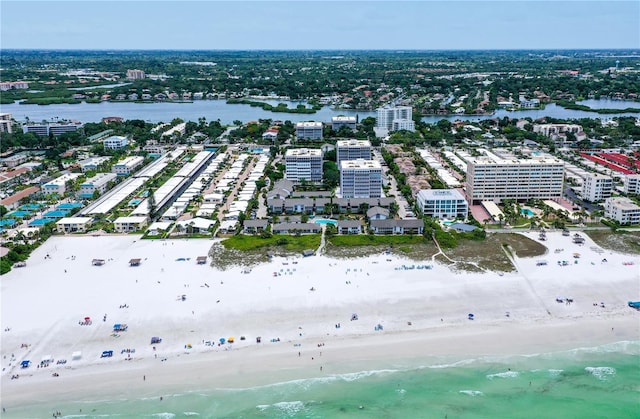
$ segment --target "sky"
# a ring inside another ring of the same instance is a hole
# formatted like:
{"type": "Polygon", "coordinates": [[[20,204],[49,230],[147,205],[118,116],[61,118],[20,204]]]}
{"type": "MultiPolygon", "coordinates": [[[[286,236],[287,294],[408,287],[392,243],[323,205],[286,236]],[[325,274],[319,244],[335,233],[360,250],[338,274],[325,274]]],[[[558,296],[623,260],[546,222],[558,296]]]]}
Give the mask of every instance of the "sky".
{"type": "Polygon", "coordinates": [[[102,49],[305,50],[329,49],[336,50],[372,50],[559,49],[640,49],[640,0],[610,1],[573,0],[569,1],[539,0],[457,1],[370,1],[293,0],[287,1],[164,1],[160,0],[130,1],[115,0],[105,1],[69,1],[0,0],[0,49],[102,49]]]}

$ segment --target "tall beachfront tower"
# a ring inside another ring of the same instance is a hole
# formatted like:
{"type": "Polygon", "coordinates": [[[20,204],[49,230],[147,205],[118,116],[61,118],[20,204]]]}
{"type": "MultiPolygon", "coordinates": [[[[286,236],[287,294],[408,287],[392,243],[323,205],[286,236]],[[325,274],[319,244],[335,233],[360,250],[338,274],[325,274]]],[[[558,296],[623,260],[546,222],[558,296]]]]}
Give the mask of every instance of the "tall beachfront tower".
{"type": "Polygon", "coordinates": [[[482,156],[467,159],[466,194],[469,202],[475,204],[485,201],[498,203],[506,199],[512,199],[518,201],[525,201],[529,199],[557,199],[563,197],[564,163],[560,160],[553,158],[509,159],[501,159],[482,156]]]}
{"type": "Polygon", "coordinates": [[[380,163],[376,160],[370,160],[358,159],[356,160],[350,160],[342,161],[340,165],[340,182],[341,194],[343,198],[378,198],[382,196],[382,171],[380,163]]]}
{"type": "Polygon", "coordinates": [[[367,160],[371,160],[372,156],[372,150],[371,143],[366,140],[359,140],[351,139],[349,140],[338,140],[336,143],[336,150],[337,164],[340,169],[341,161],[362,159],[367,160]]]}
{"type": "Polygon", "coordinates": [[[286,179],[297,183],[303,180],[316,183],[322,182],[323,168],[322,155],[322,151],[318,149],[297,148],[299,149],[290,149],[286,151],[285,160],[286,169],[285,174],[286,179]]]}

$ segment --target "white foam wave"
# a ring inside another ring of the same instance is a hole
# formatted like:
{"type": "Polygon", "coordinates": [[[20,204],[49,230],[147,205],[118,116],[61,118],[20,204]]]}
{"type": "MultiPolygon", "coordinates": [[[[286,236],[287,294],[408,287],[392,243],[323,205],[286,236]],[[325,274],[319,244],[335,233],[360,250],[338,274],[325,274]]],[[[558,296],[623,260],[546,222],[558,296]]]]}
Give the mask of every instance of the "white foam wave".
{"type": "Polygon", "coordinates": [[[155,413],[150,415],[150,416],[165,419],[171,419],[176,417],[176,415],[172,413],[168,412],[162,412],[158,413],[155,413]]]}
{"type": "Polygon", "coordinates": [[[475,390],[460,390],[459,393],[468,395],[473,397],[477,396],[481,396],[484,395],[483,392],[475,390]]]}
{"type": "Polygon", "coordinates": [[[422,368],[437,369],[452,368],[469,365],[472,364],[478,360],[474,358],[470,359],[466,359],[447,364],[440,364],[430,365],[422,368]]]}
{"type": "Polygon", "coordinates": [[[616,374],[615,368],[609,367],[587,367],[584,369],[598,379],[604,381],[608,380],[616,374]]]}
{"type": "Polygon", "coordinates": [[[486,376],[489,380],[496,378],[517,378],[520,374],[519,372],[513,371],[506,371],[500,373],[490,374],[486,376]]]}
{"type": "Polygon", "coordinates": [[[292,416],[295,415],[304,409],[305,405],[302,401],[293,401],[289,402],[280,402],[270,405],[261,405],[255,406],[263,412],[267,412],[269,410],[274,409],[278,410],[280,414],[284,414],[288,416],[292,416]]]}
{"type": "Polygon", "coordinates": [[[555,377],[559,376],[563,371],[562,369],[549,369],[548,371],[550,376],[555,377]]]}
{"type": "Polygon", "coordinates": [[[183,415],[188,416],[200,416],[200,414],[196,412],[183,412],[183,415]]]}

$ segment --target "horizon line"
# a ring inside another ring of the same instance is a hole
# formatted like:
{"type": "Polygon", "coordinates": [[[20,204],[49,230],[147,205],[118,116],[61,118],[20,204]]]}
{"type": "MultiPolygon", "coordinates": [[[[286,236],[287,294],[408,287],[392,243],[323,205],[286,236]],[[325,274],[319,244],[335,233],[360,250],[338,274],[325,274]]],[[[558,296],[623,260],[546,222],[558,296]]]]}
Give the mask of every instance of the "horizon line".
{"type": "Polygon", "coordinates": [[[110,51],[157,51],[168,52],[172,51],[187,52],[293,52],[432,52],[455,51],[469,51],[473,52],[486,51],[539,51],[543,52],[556,51],[634,51],[640,53],[640,47],[613,47],[607,48],[599,47],[591,48],[587,47],[543,48],[448,48],[415,49],[390,48],[382,49],[350,48],[344,48],[340,49],[330,48],[296,49],[277,48],[263,49],[259,48],[237,49],[226,49],[222,48],[214,49],[204,49],[196,48],[192,49],[174,48],[130,48],[126,49],[122,48],[59,48],[16,47],[12,48],[0,48],[0,51],[110,51]]]}

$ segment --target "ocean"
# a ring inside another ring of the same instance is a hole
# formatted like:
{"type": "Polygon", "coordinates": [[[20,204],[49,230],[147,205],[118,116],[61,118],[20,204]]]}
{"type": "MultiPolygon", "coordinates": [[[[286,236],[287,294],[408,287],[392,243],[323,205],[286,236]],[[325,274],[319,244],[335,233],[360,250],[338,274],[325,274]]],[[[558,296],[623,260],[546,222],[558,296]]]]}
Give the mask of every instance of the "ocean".
{"type": "MultiPolygon", "coordinates": [[[[55,410],[61,412],[63,418],[348,418],[632,418],[640,418],[640,341],[614,343],[596,347],[533,355],[489,357],[446,363],[445,359],[429,359],[426,355],[421,366],[368,370],[336,375],[318,373],[319,377],[241,389],[225,389],[223,383],[217,388],[185,393],[165,394],[162,401],[157,398],[130,400],[100,400],[67,403],[54,408],[38,406],[10,409],[1,417],[50,418],[55,410]]],[[[407,363],[398,359],[398,365],[407,363]]]]}

